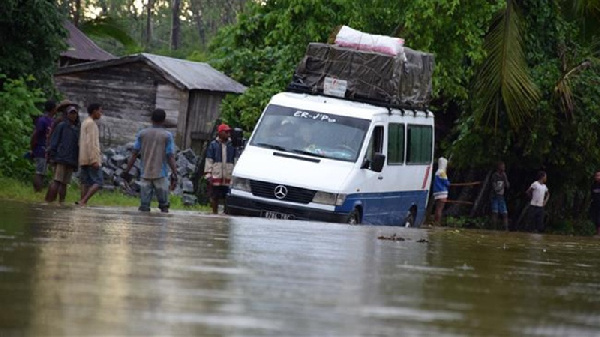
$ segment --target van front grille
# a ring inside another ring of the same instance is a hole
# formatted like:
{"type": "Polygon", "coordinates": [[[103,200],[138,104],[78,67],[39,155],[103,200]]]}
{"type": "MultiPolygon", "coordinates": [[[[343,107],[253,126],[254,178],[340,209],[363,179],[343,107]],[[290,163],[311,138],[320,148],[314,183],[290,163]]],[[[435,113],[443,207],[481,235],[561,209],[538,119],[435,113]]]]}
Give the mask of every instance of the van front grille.
{"type": "Polygon", "coordinates": [[[271,199],[279,200],[298,203],[307,204],[311,202],[316,192],[315,190],[312,190],[296,187],[281,184],[277,184],[261,181],[251,180],[250,185],[252,193],[255,196],[271,199]]]}

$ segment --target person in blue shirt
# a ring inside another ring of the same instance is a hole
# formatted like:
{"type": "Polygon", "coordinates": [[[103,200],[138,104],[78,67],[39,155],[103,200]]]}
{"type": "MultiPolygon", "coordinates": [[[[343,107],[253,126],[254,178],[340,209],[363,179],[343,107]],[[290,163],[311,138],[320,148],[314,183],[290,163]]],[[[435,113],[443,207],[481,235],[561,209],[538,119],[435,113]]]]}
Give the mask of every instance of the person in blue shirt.
{"type": "Polygon", "coordinates": [[[129,173],[138,155],[140,155],[142,164],[141,171],[141,194],[140,192],[141,204],[138,211],[146,212],[150,212],[150,206],[153,195],[156,194],[161,212],[168,213],[170,204],[168,199],[169,193],[168,166],[171,168],[171,190],[174,186],[173,182],[177,182],[177,170],[175,160],[175,150],[173,137],[171,133],[164,129],[164,123],[167,115],[163,109],[155,109],[152,114],[152,127],[141,130],[136,136],[133,152],[129,160],[126,168],[122,176],[129,181],[131,177],[129,173]]]}
{"type": "Polygon", "coordinates": [[[447,202],[448,194],[449,187],[460,186],[471,186],[480,184],[482,182],[476,181],[477,182],[459,183],[453,184],[449,181],[447,173],[448,161],[445,157],[440,157],[438,160],[438,169],[434,177],[433,186],[433,194],[435,201],[435,210],[434,221],[437,226],[441,224],[443,210],[447,202]]]}
{"type": "Polygon", "coordinates": [[[448,160],[441,156],[438,160],[438,169],[434,177],[433,188],[433,194],[435,201],[435,214],[434,219],[435,223],[439,225],[441,223],[442,213],[444,207],[447,200],[448,194],[448,189],[450,185],[450,182],[447,175],[447,170],[448,160]]]}

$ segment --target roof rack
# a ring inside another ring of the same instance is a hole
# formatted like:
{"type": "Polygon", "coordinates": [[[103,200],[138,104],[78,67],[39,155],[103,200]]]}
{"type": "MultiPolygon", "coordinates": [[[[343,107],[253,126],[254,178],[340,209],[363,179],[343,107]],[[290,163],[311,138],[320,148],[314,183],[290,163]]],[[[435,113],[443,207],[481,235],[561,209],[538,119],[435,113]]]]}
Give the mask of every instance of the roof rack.
{"type": "Polygon", "coordinates": [[[428,106],[423,106],[399,103],[390,102],[371,98],[363,97],[359,95],[349,96],[347,93],[345,98],[325,94],[322,90],[315,91],[314,89],[303,83],[295,81],[292,81],[287,87],[285,91],[290,92],[296,93],[300,93],[312,95],[317,95],[334,98],[363,103],[386,108],[390,109],[409,110],[428,110],[428,106]]]}

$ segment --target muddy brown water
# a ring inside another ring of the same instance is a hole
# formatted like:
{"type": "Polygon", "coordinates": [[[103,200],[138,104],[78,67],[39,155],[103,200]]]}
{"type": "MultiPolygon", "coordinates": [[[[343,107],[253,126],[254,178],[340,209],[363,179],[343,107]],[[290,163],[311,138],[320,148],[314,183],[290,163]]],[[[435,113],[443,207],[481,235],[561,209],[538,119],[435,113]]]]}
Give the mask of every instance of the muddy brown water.
{"type": "Polygon", "coordinates": [[[246,218],[217,217],[185,212],[140,214],[135,209],[58,207],[3,202],[0,213],[0,336],[422,336],[600,336],[600,240],[591,238],[483,231],[434,230],[345,225],[246,218]],[[379,240],[377,236],[394,234],[406,241],[379,240]]]}

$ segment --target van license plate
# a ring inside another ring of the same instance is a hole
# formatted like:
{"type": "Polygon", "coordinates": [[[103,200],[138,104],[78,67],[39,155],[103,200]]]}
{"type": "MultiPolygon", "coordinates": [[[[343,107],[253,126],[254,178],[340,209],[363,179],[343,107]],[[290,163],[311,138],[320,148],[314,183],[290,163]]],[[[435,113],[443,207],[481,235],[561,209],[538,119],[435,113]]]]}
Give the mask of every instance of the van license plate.
{"type": "Polygon", "coordinates": [[[293,219],[295,217],[291,214],[287,214],[271,211],[265,211],[262,216],[268,219],[272,219],[289,220],[293,219]]]}

